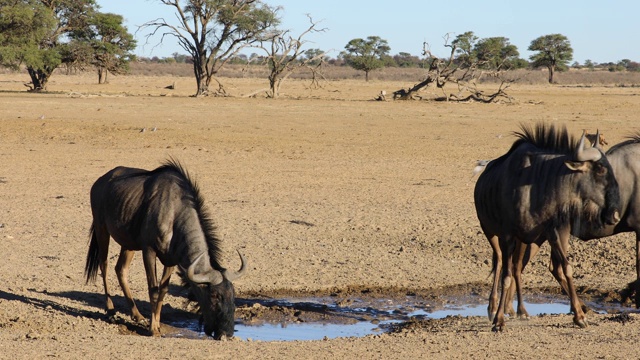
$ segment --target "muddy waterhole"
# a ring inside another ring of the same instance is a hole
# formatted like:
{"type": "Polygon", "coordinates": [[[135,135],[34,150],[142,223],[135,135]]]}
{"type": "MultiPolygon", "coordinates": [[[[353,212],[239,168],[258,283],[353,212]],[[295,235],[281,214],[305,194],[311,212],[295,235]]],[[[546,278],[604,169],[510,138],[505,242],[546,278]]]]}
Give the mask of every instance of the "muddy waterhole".
{"type": "MultiPolygon", "coordinates": [[[[296,341],[329,339],[343,337],[358,337],[392,331],[404,322],[415,320],[438,319],[449,317],[487,316],[487,304],[485,298],[477,294],[458,297],[451,297],[425,300],[417,296],[407,296],[401,299],[360,298],[310,297],[271,299],[239,299],[236,314],[235,338],[252,341],[296,341]]],[[[571,311],[566,296],[557,294],[541,294],[526,296],[525,305],[531,317],[547,314],[567,314],[571,311]]],[[[198,339],[205,339],[209,338],[201,331],[198,319],[168,321],[170,332],[165,336],[198,339]]],[[[602,314],[627,313],[635,309],[616,303],[593,301],[584,301],[592,311],[602,314]]],[[[514,319],[511,321],[527,321],[514,319]]],[[[491,326],[488,319],[487,327],[491,326]]]]}

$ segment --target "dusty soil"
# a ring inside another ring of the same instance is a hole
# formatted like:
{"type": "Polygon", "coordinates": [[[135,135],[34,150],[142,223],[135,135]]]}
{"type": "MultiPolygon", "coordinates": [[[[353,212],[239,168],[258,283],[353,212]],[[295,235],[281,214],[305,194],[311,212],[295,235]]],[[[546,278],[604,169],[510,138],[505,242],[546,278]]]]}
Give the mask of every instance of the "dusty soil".
{"type": "MultiPolygon", "coordinates": [[[[582,129],[600,129],[612,145],[636,130],[640,104],[639,89],[616,87],[515,86],[510,92],[517,101],[505,104],[370,101],[382,90],[392,91],[412,84],[392,82],[335,81],[320,89],[309,89],[304,82],[289,81],[283,85],[284,96],[277,100],[240,97],[265,86],[266,81],[254,79],[224,79],[233,98],[191,98],[192,79],[161,77],[112,77],[110,85],[95,85],[95,75],[54,76],[47,94],[26,94],[23,89],[24,75],[0,75],[0,277],[0,354],[21,358],[94,358],[108,354],[113,359],[146,358],[444,358],[636,358],[640,319],[630,305],[625,288],[635,277],[634,236],[625,234],[597,241],[573,242],[571,252],[581,296],[627,304],[630,314],[590,314],[588,329],[574,327],[571,315],[541,315],[526,321],[510,320],[504,333],[494,334],[486,317],[407,321],[387,333],[364,337],[300,342],[224,341],[146,336],[144,326],[131,322],[114,273],[109,273],[119,314],[115,323],[106,321],[102,284],[84,284],[83,271],[91,219],[88,192],[94,180],[115,166],[122,165],[152,169],[171,156],[181,160],[199,183],[224,241],[224,263],[232,269],[239,266],[235,248],[245,253],[250,263],[250,274],[236,282],[239,319],[267,319],[281,310],[292,322],[297,315],[267,305],[251,315],[260,299],[302,296],[367,297],[397,298],[409,295],[433,299],[476,292],[489,295],[490,248],[479,227],[474,211],[472,170],[477,159],[491,159],[506,152],[520,123],[549,122],[566,125],[577,136],[582,129]],[[176,80],[177,91],[162,89],[176,80]]],[[[547,268],[549,249],[547,245],[524,274],[527,293],[559,292],[547,268]]],[[[165,321],[191,317],[178,279],[174,279],[162,314],[165,321]]],[[[131,286],[142,313],[148,315],[149,307],[143,267],[137,255],[131,270],[131,286]]],[[[111,265],[115,264],[118,246],[112,245],[111,265]]]]}

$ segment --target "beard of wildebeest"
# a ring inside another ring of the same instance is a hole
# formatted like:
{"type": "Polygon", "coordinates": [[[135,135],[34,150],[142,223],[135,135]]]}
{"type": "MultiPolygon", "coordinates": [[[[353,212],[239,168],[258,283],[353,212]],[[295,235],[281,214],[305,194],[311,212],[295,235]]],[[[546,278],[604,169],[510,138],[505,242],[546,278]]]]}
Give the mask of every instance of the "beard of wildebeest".
{"type": "MultiPolygon", "coordinates": [[[[588,193],[591,195],[604,192],[604,198],[601,204],[594,203],[590,200],[585,202],[581,213],[574,217],[574,233],[579,233],[580,226],[586,226],[592,228],[601,229],[606,225],[614,225],[618,223],[621,215],[620,212],[622,207],[618,183],[615,177],[611,166],[606,157],[604,157],[590,164],[588,171],[593,175],[583,178],[580,185],[581,192],[588,193]]],[[[590,198],[582,196],[584,200],[590,198]]]]}
{"type": "Polygon", "coordinates": [[[611,166],[607,158],[603,157],[600,161],[596,163],[596,166],[602,166],[604,169],[594,168],[595,173],[605,171],[606,182],[609,184],[614,184],[616,185],[606,187],[605,200],[605,209],[602,220],[606,225],[616,225],[620,220],[622,215],[620,212],[622,208],[622,202],[618,184],[611,166]]]}
{"type": "Polygon", "coordinates": [[[204,332],[209,336],[213,336],[215,340],[220,340],[223,336],[229,338],[234,337],[235,311],[235,292],[233,284],[229,280],[225,279],[219,284],[215,285],[209,284],[193,286],[191,290],[193,295],[198,303],[201,316],[200,323],[204,328],[204,332]]]}

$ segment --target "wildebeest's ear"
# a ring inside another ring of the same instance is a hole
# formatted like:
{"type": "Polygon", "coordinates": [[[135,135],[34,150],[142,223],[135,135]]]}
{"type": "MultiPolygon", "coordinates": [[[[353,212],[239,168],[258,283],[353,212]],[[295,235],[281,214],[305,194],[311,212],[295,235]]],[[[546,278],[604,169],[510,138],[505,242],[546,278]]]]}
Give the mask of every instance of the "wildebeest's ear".
{"type": "Polygon", "coordinates": [[[588,170],[589,168],[588,162],[572,161],[565,161],[565,164],[570,170],[584,172],[588,170]]]}

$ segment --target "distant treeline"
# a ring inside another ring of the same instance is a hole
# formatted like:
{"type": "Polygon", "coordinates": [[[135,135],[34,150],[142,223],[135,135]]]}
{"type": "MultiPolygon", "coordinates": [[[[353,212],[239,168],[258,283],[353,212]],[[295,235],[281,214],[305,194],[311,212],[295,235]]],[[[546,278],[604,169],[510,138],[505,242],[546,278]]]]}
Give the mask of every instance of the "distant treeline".
{"type": "MultiPolygon", "coordinates": [[[[625,87],[640,87],[640,71],[609,71],[605,68],[595,68],[591,70],[583,67],[579,68],[572,68],[559,74],[557,78],[557,84],[561,86],[597,86],[601,85],[625,87]]],[[[188,78],[193,77],[193,69],[191,64],[172,61],[164,62],[143,61],[131,64],[130,76],[171,76],[188,78]]],[[[397,81],[406,84],[412,84],[425,75],[426,69],[415,67],[386,67],[372,72],[372,80],[381,81],[397,81]]],[[[219,76],[226,78],[245,78],[266,79],[269,73],[267,66],[258,64],[231,64],[221,69],[219,76]]],[[[523,84],[542,85],[547,83],[547,71],[543,69],[519,69],[506,71],[505,75],[509,78],[517,79],[516,83],[523,84]]],[[[328,65],[322,69],[323,77],[328,80],[346,80],[351,79],[362,80],[364,76],[362,72],[347,66],[328,65]]],[[[301,71],[291,75],[292,79],[310,80],[312,75],[311,71],[301,71]]],[[[498,80],[490,77],[479,78],[479,83],[490,83],[498,80]]]]}
{"type": "MultiPolygon", "coordinates": [[[[640,62],[633,61],[628,59],[623,59],[616,62],[599,63],[587,60],[582,64],[576,61],[571,64],[571,68],[577,69],[606,70],[612,72],[621,71],[640,72],[640,62]]],[[[395,55],[383,56],[384,67],[391,68],[424,68],[426,63],[425,59],[405,52],[401,52],[395,55]]],[[[138,63],[149,63],[168,64],[179,63],[193,64],[192,58],[187,55],[175,53],[170,57],[136,57],[138,63]]],[[[250,55],[241,54],[230,59],[229,64],[241,65],[254,65],[265,64],[266,58],[255,53],[250,55]]],[[[323,60],[326,64],[334,66],[347,66],[345,60],[339,56],[336,58],[325,56],[323,60]]],[[[531,63],[524,59],[520,59],[512,64],[511,69],[531,69],[531,63]]],[[[311,49],[298,61],[303,61],[316,55],[321,50],[315,49],[311,49]]]]}

